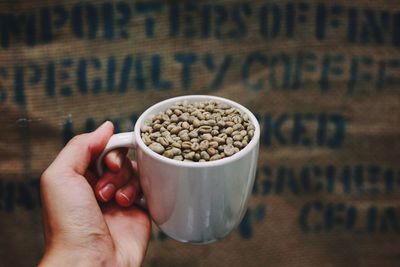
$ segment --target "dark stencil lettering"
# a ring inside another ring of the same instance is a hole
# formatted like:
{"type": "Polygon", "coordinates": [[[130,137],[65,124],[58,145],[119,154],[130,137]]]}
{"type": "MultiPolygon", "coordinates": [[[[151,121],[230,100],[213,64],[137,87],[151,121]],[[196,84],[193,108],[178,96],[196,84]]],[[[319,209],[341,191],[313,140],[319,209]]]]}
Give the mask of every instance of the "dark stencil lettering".
{"type": "Polygon", "coordinates": [[[213,78],[209,87],[213,90],[215,90],[219,89],[229,68],[230,67],[233,60],[233,56],[231,55],[225,55],[223,60],[222,63],[217,66],[216,61],[213,55],[211,54],[206,54],[204,57],[204,63],[208,69],[209,70],[215,73],[214,78],[213,78]]]}
{"type": "Polygon", "coordinates": [[[180,9],[180,5],[175,3],[171,3],[169,6],[169,36],[172,37],[176,37],[179,35],[180,29],[180,20],[181,14],[180,9]]]}
{"type": "MultiPolygon", "coordinates": [[[[88,85],[87,78],[88,76],[87,71],[88,65],[94,66],[92,67],[97,70],[101,68],[101,64],[98,58],[93,58],[87,62],[89,60],[82,59],[79,61],[77,71],[77,86],[80,92],[84,94],[88,93],[88,85]]],[[[94,94],[98,94],[102,90],[102,86],[101,79],[99,78],[95,78],[92,82],[91,90],[94,94]]]]}
{"type": "MultiPolygon", "coordinates": [[[[376,84],[376,89],[377,87],[378,91],[382,91],[385,87],[391,86],[396,87],[400,82],[400,76],[398,72],[400,68],[400,60],[398,59],[388,59],[390,60],[380,61],[379,64],[379,69],[378,76],[376,84]]],[[[363,75],[369,75],[370,73],[369,74],[368,72],[363,75]]]]}
{"type": "Polygon", "coordinates": [[[269,65],[270,73],[269,77],[272,90],[276,90],[281,88],[285,89],[288,89],[290,84],[290,78],[292,71],[292,59],[286,54],[281,53],[281,54],[272,56],[269,65]],[[280,81],[280,77],[279,77],[282,72],[281,83],[280,81]]]}
{"type": "Polygon", "coordinates": [[[19,208],[29,211],[33,210],[41,206],[40,199],[40,191],[39,193],[40,182],[38,178],[35,178],[28,181],[22,181],[8,180],[2,179],[0,182],[0,211],[4,211],[10,213],[15,212],[19,208]]]}
{"type": "Polygon", "coordinates": [[[154,37],[155,35],[154,29],[155,27],[155,22],[156,22],[155,18],[148,15],[154,12],[160,12],[163,6],[161,3],[155,2],[140,2],[136,3],[136,9],[138,12],[146,15],[145,24],[145,28],[146,36],[149,37],[154,37]]]}
{"type": "Polygon", "coordinates": [[[364,10],[364,14],[366,21],[361,28],[361,39],[362,43],[370,43],[372,38],[376,43],[380,44],[384,44],[384,38],[385,34],[390,30],[389,19],[389,15],[386,11],[380,12],[379,23],[377,16],[376,11],[368,8],[364,10]]]}
{"type": "Polygon", "coordinates": [[[256,182],[254,190],[254,194],[262,193],[262,195],[279,194],[287,192],[293,194],[301,194],[306,195],[319,193],[364,196],[377,196],[391,194],[395,191],[400,183],[395,180],[395,170],[374,164],[366,165],[358,164],[356,165],[347,165],[340,167],[332,165],[323,166],[317,165],[305,165],[299,168],[288,166],[279,166],[275,168],[265,165],[260,167],[261,175],[256,182]]]}
{"type": "Polygon", "coordinates": [[[312,192],[311,173],[311,172],[310,168],[306,167],[302,169],[300,173],[300,185],[302,189],[303,192],[304,190],[304,193],[308,193],[312,192]]]}
{"type": "Polygon", "coordinates": [[[4,86],[3,80],[6,80],[8,77],[8,69],[0,66],[0,104],[5,102],[7,99],[7,90],[4,86]]]}
{"type": "Polygon", "coordinates": [[[374,206],[373,206],[369,208],[367,212],[367,232],[370,233],[376,232],[376,226],[378,214],[378,209],[374,206]]]}
{"type": "Polygon", "coordinates": [[[394,46],[400,46],[400,12],[398,12],[393,15],[392,30],[393,31],[392,36],[392,42],[394,46]]]}
{"type": "Polygon", "coordinates": [[[303,207],[299,216],[299,224],[302,231],[306,233],[321,233],[321,231],[328,233],[334,231],[345,231],[351,233],[364,234],[393,232],[398,233],[400,229],[398,219],[398,214],[394,207],[388,207],[378,208],[374,206],[361,209],[353,205],[349,205],[344,203],[328,203],[324,204],[318,201],[303,205],[303,207]]]}
{"type": "Polygon", "coordinates": [[[20,207],[22,207],[26,209],[27,210],[33,210],[35,207],[35,203],[30,189],[28,184],[24,183],[19,183],[17,189],[16,204],[20,207]]]}
{"type": "Polygon", "coordinates": [[[24,105],[25,103],[25,94],[24,89],[25,91],[24,78],[24,69],[22,66],[18,66],[15,68],[14,79],[14,89],[15,93],[14,97],[15,103],[19,104],[20,105],[24,105]]]}
{"type": "Polygon", "coordinates": [[[36,18],[34,14],[29,14],[25,16],[25,28],[26,44],[29,46],[33,46],[35,45],[37,41],[36,38],[37,34],[36,23],[36,18]]]}
{"type": "Polygon", "coordinates": [[[121,76],[120,77],[119,92],[126,92],[128,88],[129,84],[131,71],[133,63],[133,57],[130,55],[129,55],[124,58],[124,60],[122,66],[121,76]]]}
{"type": "Polygon", "coordinates": [[[288,3],[286,7],[286,37],[288,38],[292,38],[294,37],[295,27],[295,19],[294,21],[295,15],[295,8],[293,3],[288,3]]]}
{"type": "Polygon", "coordinates": [[[60,61],[60,69],[59,76],[61,84],[61,95],[65,96],[69,96],[72,95],[72,89],[70,85],[62,83],[69,81],[71,77],[70,74],[69,70],[73,65],[73,60],[70,58],[65,58],[60,61]]]}
{"type": "Polygon", "coordinates": [[[58,30],[62,28],[66,23],[68,18],[68,14],[63,6],[56,6],[50,9],[46,7],[41,9],[40,16],[40,38],[42,43],[51,43],[54,39],[54,30],[58,30]]]}
{"type": "Polygon", "coordinates": [[[250,77],[252,66],[256,64],[263,66],[261,67],[265,67],[268,65],[268,61],[266,56],[259,52],[252,52],[246,59],[243,65],[242,72],[242,78],[245,85],[253,90],[259,90],[263,88],[264,86],[264,82],[260,79],[253,83],[250,83],[250,77]]]}
{"type": "Polygon", "coordinates": [[[159,55],[153,55],[151,61],[152,61],[151,76],[153,85],[156,89],[161,90],[167,90],[171,89],[172,85],[172,81],[163,80],[162,77],[162,57],[159,55]]]}
{"type": "Polygon", "coordinates": [[[196,34],[196,29],[195,16],[198,11],[197,9],[197,5],[193,1],[189,1],[185,3],[184,8],[184,21],[183,25],[185,25],[184,35],[188,38],[193,38],[196,34]]]}
{"type": "Polygon", "coordinates": [[[12,35],[16,38],[20,38],[22,30],[20,29],[24,26],[23,25],[25,18],[24,16],[20,16],[18,17],[12,14],[0,14],[0,32],[1,44],[3,48],[8,48],[10,43],[10,39],[12,35]]]}
{"type": "Polygon", "coordinates": [[[87,118],[85,122],[84,131],[87,132],[91,132],[95,130],[96,128],[96,124],[94,119],[92,118],[87,118]]]}
{"type": "MultiPolygon", "coordinates": [[[[255,179],[252,190],[252,195],[257,195],[259,192],[259,171],[257,168],[256,172],[255,179]]],[[[1,199],[1,194],[0,197],[1,199]]]]}
{"type": "Polygon", "coordinates": [[[201,29],[202,37],[205,38],[209,38],[210,36],[212,24],[211,19],[211,13],[212,9],[211,5],[204,5],[201,11],[202,16],[201,29]]]}
{"type": "Polygon", "coordinates": [[[251,211],[252,210],[248,209],[245,214],[244,217],[239,226],[239,231],[241,236],[245,239],[249,239],[252,237],[253,233],[251,215],[251,211]]]}
{"type": "Polygon", "coordinates": [[[139,117],[139,115],[135,113],[133,113],[130,117],[131,124],[134,125],[135,125],[139,117]]]}
{"type": "Polygon", "coordinates": [[[102,10],[103,16],[103,23],[104,29],[103,27],[104,34],[104,38],[108,40],[112,40],[114,37],[114,31],[115,25],[114,20],[115,22],[114,11],[114,7],[112,3],[104,3],[102,7],[103,11],[102,10]]]}
{"type": "Polygon", "coordinates": [[[256,222],[261,222],[266,218],[267,214],[266,208],[264,204],[258,204],[255,209],[254,212],[254,217],[256,222]]]}
{"type": "Polygon", "coordinates": [[[115,118],[115,119],[110,120],[112,119],[109,120],[112,121],[114,125],[114,132],[116,133],[120,133],[121,131],[121,122],[119,118],[115,118]]]}
{"type": "Polygon", "coordinates": [[[334,114],[327,115],[325,114],[294,114],[290,116],[287,114],[282,114],[273,119],[271,115],[267,115],[264,117],[263,124],[262,143],[267,146],[271,145],[273,139],[280,144],[285,145],[289,144],[309,146],[313,145],[324,146],[331,148],[337,148],[341,146],[344,140],[345,134],[345,120],[342,115],[334,114]],[[317,131],[309,134],[307,134],[307,129],[310,124],[317,124],[317,131]],[[291,125],[291,136],[284,133],[283,128],[287,124],[291,125]]]}
{"type": "Polygon", "coordinates": [[[94,39],[96,38],[97,33],[99,24],[99,20],[98,16],[97,9],[94,5],[91,4],[87,4],[86,7],[86,16],[88,28],[88,38],[93,40],[94,39]]]}
{"type": "Polygon", "coordinates": [[[38,83],[41,79],[41,69],[39,65],[30,63],[28,66],[28,68],[31,73],[29,80],[30,85],[34,85],[38,84],[38,83]]]}
{"type": "Polygon", "coordinates": [[[228,11],[227,11],[225,6],[221,5],[216,5],[214,6],[215,20],[215,36],[217,39],[221,39],[225,37],[223,31],[222,32],[223,25],[227,22],[228,18],[228,11]]]}
{"type": "MultiPolygon", "coordinates": [[[[92,90],[94,94],[101,92],[102,88],[102,84],[101,79],[97,77],[98,78],[94,78],[92,82],[92,90]]],[[[89,61],[91,62],[94,69],[97,70],[101,69],[101,63],[99,59],[97,58],[93,58],[89,61]]]]}
{"type": "Polygon", "coordinates": [[[15,207],[15,201],[14,203],[15,193],[15,184],[12,182],[6,182],[4,188],[4,208],[6,212],[13,212],[15,207]]]}
{"type": "Polygon", "coordinates": [[[97,33],[99,26],[99,21],[97,7],[91,4],[87,4],[84,6],[80,3],[74,6],[71,11],[72,27],[72,31],[76,37],[81,38],[87,38],[92,40],[97,37],[97,33]],[[86,34],[85,32],[86,29],[86,34]]]}
{"type": "Polygon", "coordinates": [[[322,228],[322,223],[321,221],[315,222],[313,224],[313,228],[311,228],[311,223],[309,219],[313,213],[319,214],[321,213],[323,209],[323,205],[321,202],[317,201],[316,202],[308,203],[301,209],[299,219],[299,224],[302,231],[307,233],[308,232],[312,231],[317,233],[321,232],[322,228]]]}
{"type": "Polygon", "coordinates": [[[49,61],[46,67],[46,76],[47,78],[45,83],[46,95],[50,97],[53,97],[55,94],[55,66],[54,62],[50,61],[49,61]]]}
{"type": "Polygon", "coordinates": [[[397,214],[395,208],[391,207],[390,207],[383,209],[383,213],[380,226],[380,231],[383,232],[390,232],[392,231],[398,233],[400,232],[400,227],[397,214]]]}
{"type": "Polygon", "coordinates": [[[327,232],[332,231],[336,224],[337,225],[343,225],[345,221],[345,215],[344,217],[345,210],[345,206],[343,203],[333,204],[329,203],[325,206],[324,215],[324,220],[325,224],[324,227],[327,232]]]}
{"type": "Polygon", "coordinates": [[[5,193],[4,184],[2,179],[0,179],[0,211],[3,211],[5,206],[5,200],[4,202],[5,193]]]}
{"type": "Polygon", "coordinates": [[[72,26],[72,31],[75,35],[75,36],[79,38],[83,38],[84,37],[83,24],[83,8],[82,4],[78,4],[74,6],[71,11],[71,16],[72,22],[71,20],[72,26]]]}
{"type": "Polygon", "coordinates": [[[175,55],[175,60],[181,64],[182,64],[181,78],[182,86],[183,89],[189,89],[191,85],[191,66],[196,62],[197,58],[195,54],[193,53],[180,53],[175,55]]]}
{"type": "Polygon", "coordinates": [[[36,199],[36,202],[40,208],[41,204],[40,187],[40,179],[36,178],[33,179],[28,182],[29,186],[34,193],[33,194],[33,198],[36,199]]]}
{"type": "Polygon", "coordinates": [[[167,235],[163,232],[160,230],[158,233],[158,240],[163,241],[167,239],[167,235]]]}
{"type": "Polygon", "coordinates": [[[245,4],[236,5],[233,7],[232,16],[233,21],[235,25],[235,29],[232,29],[228,34],[231,38],[235,39],[244,38],[246,37],[248,32],[246,19],[249,18],[252,12],[251,7],[248,3],[243,3],[245,4]]]}
{"type": "MultiPolygon", "coordinates": [[[[354,168],[353,180],[354,182],[355,193],[361,194],[365,193],[365,189],[364,184],[365,186],[365,181],[364,177],[365,175],[364,166],[360,165],[356,165],[354,168]]],[[[369,167],[371,167],[370,165],[369,167]]]]}
{"type": "Polygon", "coordinates": [[[41,21],[40,19],[41,24],[40,28],[41,28],[42,41],[45,43],[49,43],[53,40],[52,25],[52,13],[50,9],[48,8],[43,8],[40,13],[41,21]]]}
{"type": "Polygon", "coordinates": [[[343,192],[346,194],[350,194],[351,192],[351,188],[352,188],[351,184],[352,174],[352,170],[350,166],[344,166],[344,167],[342,171],[342,178],[343,192]]]}
{"type": "Polygon", "coordinates": [[[260,12],[260,33],[262,37],[266,39],[269,37],[273,38],[277,37],[279,32],[280,32],[281,26],[281,16],[282,18],[281,9],[276,5],[265,5],[261,7],[260,12]]]}
{"type": "Polygon", "coordinates": [[[326,178],[327,182],[326,189],[327,192],[332,193],[334,192],[335,185],[336,167],[332,165],[329,165],[326,169],[326,178]]]}
{"type": "Polygon", "coordinates": [[[316,21],[315,25],[316,29],[316,38],[319,40],[323,40],[325,37],[326,19],[327,15],[326,8],[324,4],[320,4],[317,6],[316,15],[316,21]]]}
{"type": "MultiPolygon", "coordinates": [[[[336,114],[331,114],[333,115],[329,115],[328,120],[329,120],[331,125],[334,129],[331,136],[327,136],[326,140],[324,143],[330,148],[337,148],[341,146],[344,140],[346,128],[346,122],[344,117],[340,115],[336,114]]],[[[324,124],[320,124],[321,127],[324,124]]]]}
{"type": "Polygon", "coordinates": [[[310,139],[307,135],[307,131],[306,122],[311,120],[315,120],[315,116],[311,114],[303,114],[305,115],[298,114],[294,114],[294,119],[293,117],[294,123],[293,122],[292,140],[292,144],[297,145],[301,144],[305,146],[309,146],[312,144],[310,139]]]}
{"type": "Polygon", "coordinates": [[[277,171],[276,192],[280,193],[284,192],[285,187],[289,189],[293,194],[298,194],[299,192],[299,185],[294,175],[293,169],[291,168],[287,168],[284,166],[280,166],[277,171]],[[287,185],[287,186],[284,185],[288,184],[287,185]]]}
{"type": "Polygon", "coordinates": [[[87,63],[85,59],[81,59],[78,64],[77,75],[77,86],[79,90],[82,94],[86,94],[88,92],[87,79],[86,81],[87,74],[87,70],[86,72],[87,67],[87,63]]]}
{"type": "Polygon", "coordinates": [[[356,42],[358,33],[357,29],[358,21],[358,13],[356,9],[354,8],[349,8],[348,13],[348,23],[347,36],[347,40],[351,43],[352,43],[356,42]]]}
{"type": "Polygon", "coordinates": [[[391,169],[386,169],[384,172],[385,189],[385,193],[392,193],[394,191],[395,181],[395,174],[393,170],[391,169]]]}
{"type": "Polygon", "coordinates": [[[339,76],[343,73],[342,65],[344,61],[344,56],[340,54],[334,54],[332,55],[327,55],[323,57],[321,74],[319,82],[321,91],[322,93],[327,92],[330,88],[330,75],[339,76]]]}
{"type": "Polygon", "coordinates": [[[345,218],[345,229],[349,231],[352,231],[355,227],[357,221],[358,215],[359,217],[358,210],[353,206],[349,206],[346,211],[345,218]]]}
{"type": "Polygon", "coordinates": [[[284,145],[288,143],[282,131],[282,126],[288,121],[289,117],[287,114],[283,114],[278,117],[279,118],[273,119],[271,115],[266,115],[264,118],[263,138],[262,139],[263,143],[267,146],[271,145],[272,141],[272,138],[276,138],[279,143],[284,145]]]}
{"type": "Polygon", "coordinates": [[[293,80],[291,88],[295,90],[300,89],[303,77],[303,73],[313,73],[317,70],[316,65],[317,56],[315,53],[311,52],[307,52],[305,53],[301,53],[297,56],[295,61],[294,68],[293,80]]]}
{"type": "MultiPolygon", "coordinates": [[[[368,193],[371,195],[377,195],[381,193],[379,186],[380,180],[382,176],[382,171],[380,167],[381,166],[374,165],[370,165],[367,170],[368,174],[368,193]]],[[[360,175],[364,176],[362,174],[362,173],[360,175]]]]}
{"type": "Polygon", "coordinates": [[[125,39],[129,38],[128,27],[131,17],[131,9],[129,4],[122,2],[118,3],[117,2],[116,9],[118,14],[117,18],[116,23],[119,29],[119,33],[120,37],[125,39]]]}
{"type": "Polygon", "coordinates": [[[106,80],[106,84],[107,92],[113,92],[115,89],[115,85],[116,67],[116,61],[115,57],[111,56],[109,56],[107,62],[107,69],[106,80]]]}
{"type": "Polygon", "coordinates": [[[270,167],[266,166],[265,165],[262,169],[262,172],[265,178],[264,179],[262,182],[262,195],[267,195],[271,193],[272,191],[272,171],[270,167]]]}
{"type": "Polygon", "coordinates": [[[298,6],[299,13],[300,13],[298,17],[298,21],[301,23],[306,23],[308,20],[308,15],[310,7],[308,3],[306,3],[300,2],[298,6]]]}
{"type": "Polygon", "coordinates": [[[62,136],[62,140],[64,145],[65,145],[73,138],[75,134],[72,121],[70,118],[66,120],[63,125],[62,136]]]}
{"type": "Polygon", "coordinates": [[[135,71],[136,75],[135,80],[137,89],[140,91],[144,91],[146,88],[146,82],[145,84],[146,79],[143,65],[143,61],[141,57],[139,55],[137,58],[136,56],[135,67],[135,71]]]}

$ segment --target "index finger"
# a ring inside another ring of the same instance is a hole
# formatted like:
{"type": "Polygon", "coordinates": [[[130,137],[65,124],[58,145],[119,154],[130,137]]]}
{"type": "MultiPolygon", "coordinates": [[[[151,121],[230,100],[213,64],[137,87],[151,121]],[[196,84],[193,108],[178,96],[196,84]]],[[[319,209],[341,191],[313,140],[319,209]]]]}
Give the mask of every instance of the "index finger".
{"type": "Polygon", "coordinates": [[[112,123],[107,121],[101,125],[101,126],[91,133],[83,134],[76,136],[68,142],[68,143],[61,151],[57,157],[50,166],[49,168],[56,168],[60,170],[68,171],[72,170],[77,173],[83,176],[91,161],[103,151],[108,141],[112,135],[114,130],[114,127],[112,123]]]}
{"type": "Polygon", "coordinates": [[[104,158],[104,162],[107,167],[110,171],[115,173],[120,171],[123,164],[127,157],[128,148],[119,148],[114,150],[113,150],[108,153],[107,154],[104,158]]]}

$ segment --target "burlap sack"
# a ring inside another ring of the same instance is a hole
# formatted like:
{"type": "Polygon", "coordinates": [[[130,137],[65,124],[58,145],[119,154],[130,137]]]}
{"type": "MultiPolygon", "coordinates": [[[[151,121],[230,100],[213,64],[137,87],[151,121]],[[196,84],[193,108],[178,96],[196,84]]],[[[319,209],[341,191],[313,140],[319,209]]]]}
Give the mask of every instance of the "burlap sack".
{"type": "Polygon", "coordinates": [[[91,130],[107,119],[111,119],[120,131],[129,131],[142,110],[168,97],[189,94],[208,94],[226,97],[244,104],[258,116],[262,129],[258,174],[247,214],[238,228],[224,240],[204,246],[182,244],[167,238],[155,226],[144,266],[399,266],[400,230],[399,190],[400,174],[400,93],[400,4],[396,1],[164,1],[21,1],[0,1],[0,120],[2,129],[0,139],[0,266],[31,266],[39,263],[43,250],[38,178],[61,148],[73,135],[91,130]]]}

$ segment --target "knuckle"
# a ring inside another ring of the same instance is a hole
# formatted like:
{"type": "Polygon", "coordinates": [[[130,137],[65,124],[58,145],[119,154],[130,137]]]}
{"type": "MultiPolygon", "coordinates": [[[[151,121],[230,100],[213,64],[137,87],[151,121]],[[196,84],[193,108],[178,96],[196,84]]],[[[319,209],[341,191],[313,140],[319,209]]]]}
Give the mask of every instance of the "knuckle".
{"type": "Polygon", "coordinates": [[[85,139],[86,135],[87,134],[81,134],[74,136],[68,143],[67,145],[77,145],[81,144],[84,139],[85,139]]]}
{"type": "Polygon", "coordinates": [[[114,150],[116,149],[110,151],[104,156],[107,158],[111,160],[114,159],[115,156],[118,156],[118,150],[114,150]]]}
{"type": "Polygon", "coordinates": [[[49,168],[45,170],[42,174],[40,178],[40,185],[43,186],[47,184],[48,184],[51,179],[51,178],[53,175],[52,176],[52,172],[49,168]]]}

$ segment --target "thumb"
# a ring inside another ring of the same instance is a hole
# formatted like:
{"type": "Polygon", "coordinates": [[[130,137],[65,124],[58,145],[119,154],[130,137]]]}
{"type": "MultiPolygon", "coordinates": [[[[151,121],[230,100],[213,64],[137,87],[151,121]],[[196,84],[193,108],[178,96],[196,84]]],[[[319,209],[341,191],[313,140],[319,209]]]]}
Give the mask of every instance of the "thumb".
{"type": "Polygon", "coordinates": [[[83,134],[76,136],[68,142],[68,143],[61,151],[57,157],[51,165],[51,168],[56,168],[60,170],[70,171],[72,170],[76,173],[83,175],[86,171],[91,161],[103,151],[108,141],[112,135],[114,130],[114,125],[109,121],[107,121],[101,125],[101,126],[91,133],[83,134]]]}

